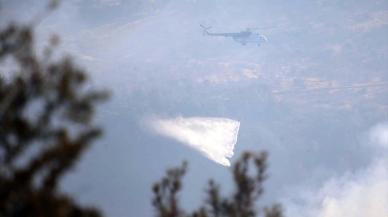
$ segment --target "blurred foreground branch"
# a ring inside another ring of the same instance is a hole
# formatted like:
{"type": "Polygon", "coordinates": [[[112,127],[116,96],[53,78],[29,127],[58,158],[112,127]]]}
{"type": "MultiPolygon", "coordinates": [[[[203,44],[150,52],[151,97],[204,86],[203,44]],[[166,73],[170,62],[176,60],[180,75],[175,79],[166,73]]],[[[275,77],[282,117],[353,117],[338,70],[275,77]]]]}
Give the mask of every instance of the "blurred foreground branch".
{"type": "Polygon", "coordinates": [[[266,177],[267,155],[264,151],[258,154],[246,152],[241,157],[234,165],[232,170],[235,187],[235,191],[232,195],[225,197],[221,195],[219,185],[212,180],[209,181],[209,185],[206,192],[207,197],[202,206],[191,214],[184,212],[179,206],[179,202],[178,193],[182,186],[182,178],[186,170],[187,165],[185,163],[180,167],[168,170],[166,176],[160,181],[154,184],[153,189],[154,196],[153,203],[155,209],[158,217],[183,217],[187,216],[198,217],[255,217],[262,213],[267,217],[282,217],[282,210],[280,205],[275,205],[261,209],[256,209],[257,201],[263,192],[263,183],[266,177]]]}
{"type": "Polygon", "coordinates": [[[101,129],[93,125],[93,116],[96,103],[104,100],[108,97],[106,92],[96,91],[86,87],[87,77],[84,71],[77,67],[70,58],[64,57],[54,61],[51,56],[59,38],[53,37],[50,44],[45,50],[43,57],[39,57],[35,52],[33,34],[30,26],[9,25],[8,27],[0,31],[0,216],[67,216],[99,216],[99,212],[93,208],[85,208],[80,206],[69,197],[59,193],[58,186],[61,177],[73,167],[81,155],[101,133],[101,129]]]}

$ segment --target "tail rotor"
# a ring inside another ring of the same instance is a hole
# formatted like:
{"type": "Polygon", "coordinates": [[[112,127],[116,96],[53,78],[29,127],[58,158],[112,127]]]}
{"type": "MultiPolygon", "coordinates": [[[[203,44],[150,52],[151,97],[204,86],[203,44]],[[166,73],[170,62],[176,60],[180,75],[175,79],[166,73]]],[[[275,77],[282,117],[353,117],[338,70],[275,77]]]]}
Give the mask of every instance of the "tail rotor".
{"type": "Polygon", "coordinates": [[[208,26],[210,27],[203,26],[205,25],[200,24],[201,28],[202,26],[203,31],[203,35],[208,35],[211,34],[207,31],[213,27],[208,26]]]}

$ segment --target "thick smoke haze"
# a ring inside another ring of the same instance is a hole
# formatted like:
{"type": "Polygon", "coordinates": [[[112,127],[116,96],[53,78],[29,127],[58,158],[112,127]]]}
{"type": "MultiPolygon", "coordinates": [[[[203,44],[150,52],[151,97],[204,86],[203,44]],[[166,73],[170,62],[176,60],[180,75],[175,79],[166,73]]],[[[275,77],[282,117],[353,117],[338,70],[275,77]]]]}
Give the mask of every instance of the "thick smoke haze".
{"type": "Polygon", "coordinates": [[[370,131],[370,140],[372,144],[383,147],[384,148],[388,148],[388,123],[386,122],[382,122],[384,123],[380,123],[372,128],[370,131]]]}
{"type": "MultiPolygon", "coordinates": [[[[368,195],[368,201],[386,201],[388,195],[378,193],[384,191],[387,166],[381,160],[386,150],[386,125],[388,117],[388,2],[384,0],[301,0],[293,1],[177,0],[147,1],[133,0],[71,0],[63,2],[57,10],[47,15],[36,25],[40,48],[44,47],[50,34],[58,34],[61,38],[59,55],[71,54],[77,63],[89,71],[95,85],[112,90],[112,99],[99,113],[98,120],[105,129],[104,138],[87,154],[73,174],[68,175],[62,184],[64,190],[73,194],[83,203],[98,205],[109,216],[152,216],[150,185],[163,174],[166,168],[180,164],[184,159],[190,163],[181,200],[186,209],[196,208],[203,197],[203,188],[210,177],[220,181],[225,192],[232,189],[228,169],[203,156],[189,145],[183,146],[186,140],[178,136],[161,137],[144,126],[144,117],[166,117],[169,124],[178,120],[170,117],[225,117],[239,122],[238,142],[233,149],[235,157],[247,150],[267,150],[269,154],[269,177],[265,187],[264,202],[284,201],[286,212],[292,216],[327,216],[353,215],[349,209],[367,201],[359,195],[368,195]],[[229,38],[204,36],[200,24],[212,27],[211,32],[238,32],[250,28],[268,37],[268,42],[259,47],[252,45],[243,46],[229,38]],[[317,196],[312,202],[304,197],[307,191],[317,196]]],[[[1,1],[0,26],[5,26],[11,20],[27,22],[43,11],[45,1],[1,1]]],[[[365,210],[359,210],[359,214],[381,217],[365,210]]],[[[378,203],[374,203],[377,212],[382,210],[378,203]]]]}
{"type": "Polygon", "coordinates": [[[298,193],[290,195],[284,202],[287,208],[287,216],[301,216],[335,217],[348,216],[361,217],[365,216],[384,217],[388,212],[388,161],[387,163],[388,156],[387,141],[384,140],[388,130],[385,123],[379,123],[371,128],[368,133],[369,143],[375,145],[380,154],[375,156],[375,159],[368,165],[355,171],[349,171],[339,176],[331,177],[318,187],[307,188],[303,186],[298,189],[298,193]]]}
{"type": "Polygon", "coordinates": [[[303,198],[293,198],[294,202],[285,202],[287,209],[287,216],[294,217],[298,216],[337,217],[347,216],[360,217],[368,216],[379,217],[384,217],[388,211],[387,205],[388,201],[387,193],[388,191],[388,179],[387,166],[388,162],[386,160],[380,159],[380,161],[375,162],[366,169],[353,174],[352,173],[348,173],[340,177],[332,178],[324,183],[321,188],[317,189],[303,190],[303,198]],[[300,201],[295,203],[298,200],[302,200],[302,206],[300,201]]]}

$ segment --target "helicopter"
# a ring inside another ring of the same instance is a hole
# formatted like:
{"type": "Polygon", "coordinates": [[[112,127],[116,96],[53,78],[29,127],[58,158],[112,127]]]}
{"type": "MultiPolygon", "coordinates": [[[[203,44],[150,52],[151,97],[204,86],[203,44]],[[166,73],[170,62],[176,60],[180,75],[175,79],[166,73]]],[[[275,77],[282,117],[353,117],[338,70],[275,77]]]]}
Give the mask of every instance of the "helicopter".
{"type": "Polygon", "coordinates": [[[215,33],[209,32],[209,29],[211,29],[211,27],[207,27],[203,25],[199,25],[201,26],[203,30],[203,34],[209,36],[214,36],[229,37],[233,39],[235,41],[243,45],[250,43],[257,44],[255,45],[259,46],[263,43],[268,41],[267,37],[261,34],[252,31],[252,29],[248,28],[245,31],[228,33],[215,33]]]}

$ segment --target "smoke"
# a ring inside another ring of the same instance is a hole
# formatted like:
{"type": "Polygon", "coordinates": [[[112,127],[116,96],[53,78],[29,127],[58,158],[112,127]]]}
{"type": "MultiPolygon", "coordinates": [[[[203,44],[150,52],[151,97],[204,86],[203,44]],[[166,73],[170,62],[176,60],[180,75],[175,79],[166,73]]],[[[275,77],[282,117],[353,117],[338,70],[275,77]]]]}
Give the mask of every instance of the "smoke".
{"type": "Polygon", "coordinates": [[[188,118],[178,117],[179,118],[167,119],[156,119],[150,122],[152,127],[158,134],[172,138],[199,151],[207,157],[215,162],[225,166],[230,166],[229,158],[233,157],[233,150],[236,143],[240,124],[238,121],[225,118],[203,117],[192,117],[188,118]]]}
{"type": "Polygon", "coordinates": [[[287,216],[294,217],[294,216],[309,217],[317,216],[318,217],[341,217],[345,216],[360,217],[368,216],[369,217],[385,217],[388,212],[388,177],[387,144],[388,127],[387,123],[381,123],[376,125],[369,130],[369,135],[370,141],[380,147],[383,153],[382,157],[377,158],[368,166],[364,169],[353,172],[348,172],[338,177],[334,177],[326,181],[317,189],[301,189],[297,197],[291,197],[285,200],[287,216]]]}
{"type": "Polygon", "coordinates": [[[382,147],[388,148],[388,122],[384,122],[377,125],[371,129],[369,134],[370,140],[372,143],[382,147]]]}
{"type": "Polygon", "coordinates": [[[315,216],[320,217],[341,217],[345,216],[360,217],[368,216],[371,217],[385,217],[388,212],[388,183],[387,160],[379,160],[374,163],[364,170],[353,174],[346,174],[340,177],[333,178],[324,183],[323,187],[321,189],[304,192],[305,195],[301,198],[302,203],[298,203],[297,200],[288,201],[286,204],[287,208],[287,216],[293,217],[294,216],[311,217],[315,216]]]}

